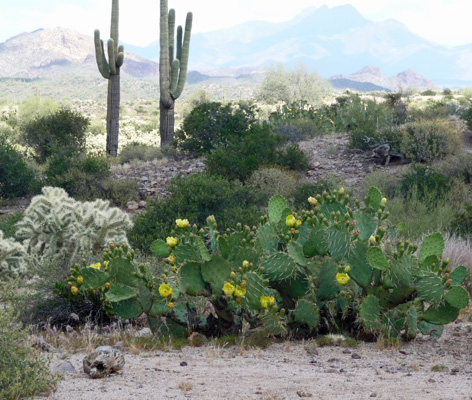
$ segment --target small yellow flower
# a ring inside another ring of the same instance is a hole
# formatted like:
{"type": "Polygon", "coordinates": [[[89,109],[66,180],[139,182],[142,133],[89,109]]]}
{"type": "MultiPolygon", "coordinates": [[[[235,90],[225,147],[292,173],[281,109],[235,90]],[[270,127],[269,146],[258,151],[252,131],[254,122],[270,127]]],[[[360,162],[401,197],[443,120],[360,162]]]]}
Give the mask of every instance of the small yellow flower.
{"type": "Polygon", "coordinates": [[[224,285],[223,289],[224,293],[228,296],[232,296],[235,291],[235,286],[228,282],[227,281],[224,285]]]}
{"type": "Polygon", "coordinates": [[[345,191],[345,190],[343,187],[339,189],[338,193],[341,195],[343,195],[345,191]]]}
{"type": "Polygon", "coordinates": [[[174,308],[174,304],[171,302],[167,302],[166,304],[168,308],[172,310],[174,308]]]}
{"type": "Polygon", "coordinates": [[[78,285],[82,285],[83,284],[83,280],[84,280],[82,276],[78,276],[77,279],[77,281],[78,285]]]}
{"type": "Polygon", "coordinates": [[[174,265],[175,264],[175,260],[176,260],[174,255],[172,254],[167,258],[164,260],[167,261],[170,265],[174,265]]]}
{"type": "Polygon", "coordinates": [[[246,260],[244,260],[242,264],[243,268],[248,268],[249,266],[249,262],[246,260]]]}
{"type": "Polygon", "coordinates": [[[236,286],[234,293],[236,297],[242,298],[245,297],[246,291],[246,289],[245,288],[238,285],[239,286],[236,286]]]}
{"type": "Polygon", "coordinates": [[[308,201],[312,206],[316,206],[318,203],[317,199],[313,197],[309,197],[308,200],[308,201]]]}
{"type": "Polygon", "coordinates": [[[300,228],[301,224],[302,226],[302,222],[299,218],[297,221],[296,219],[295,227],[296,229],[300,228]]]}
{"type": "Polygon", "coordinates": [[[160,295],[163,297],[167,297],[171,295],[173,290],[170,286],[164,283],[165,284],[160,285],[159,290],[160,295]]]}
{"type": "Polygon", "coordinates": [[[188,219],[178,219],[177,218],[176,223],[179,228],[185,228],[189,226],[189,222],[188,219]]]}
{"type": "Polygon", "coordinates": [[[286,217],[286,225],[290,227],[294,227],[296,223],[296,218],[291,214],[286,217]]]}
{"type": "Polygon", "coordinates": [[[343,285],[347,285],[350,280],[350,278],[348,274],[344,273],[337,273],[336,275],[336,279],[339,284],[345,286],[343,285]]]}
{"type": "Polygon", "coordinates": [[[79,291],[77,287],[76,286],[72,286],[71,289],[71,291],[73,295],[77,295],[79,291]]]}
{"type": "Polygon", "coordinates": [[[275,303],[275,298],[273,297],[265,296],[261,296],[260,300],[261,304],[261,307],[264,308],[272,307],[275,303]]]}
{"type": "Polygon", "coordinates": [[[387,197],[386,199],[385,197],[381,199],[380,205],[381,207],[385,207],[387,202],[387,197]]]}
{"type": "Polygon", "coordinates": [[[373,245],[376,244],[376,240],[374,236],[370,236],[369,240],[368,238],[369,243],[373,245]]]}
{"type": "Polygon", "coordinates": [[[178,239],[173,237],[167,237],[166,241],[167,245],[170,245],[168,246],[173,247],[177,245],[178,241],[178,239]]]}
{"type": "Polygon", "coordinates": [[[109,261],[104,261],[103,264],[105,270],[107,270],[108,269],[109,261]]]}
{"type": "Polygon", "coordinates": [[[101,269],[101,264],[99,263],[95,263],[97,264],[93,264],[89,266],[89,267],[99,270],[101,269]]]}

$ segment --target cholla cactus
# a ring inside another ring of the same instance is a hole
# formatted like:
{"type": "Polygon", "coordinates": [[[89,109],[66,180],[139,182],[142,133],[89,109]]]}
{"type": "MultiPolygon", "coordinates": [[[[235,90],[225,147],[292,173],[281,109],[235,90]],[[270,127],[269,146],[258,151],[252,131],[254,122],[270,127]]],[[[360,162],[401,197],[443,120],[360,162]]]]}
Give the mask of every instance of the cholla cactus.
{"type": "Polygon", "coordinates": [[[30,205],[26,210],[23,218],[18,224],[17,238],[21,240],[29,256],[37,261],[63,262],[67,264],[77,255],[96,254],[101,251],[104,245],[111,241],[126,243],[125,231],[132,226],[129,216],[117,208],[111,208],[108,201],[98,200],[91,202],[79,202],[69,197],[63,189],[59,188],[46,187],[42,189],[43,194],[34,197],[30,205]]]}
{"type": "Polygon", "coordinates": [[[0,229],[0,279],[14,277],[24,274],[27,270],[26,257],[26,251],[22,244],[17,242],[13,239],[7,238],[9,239],[4,238],[4,234],[0,229]]]}

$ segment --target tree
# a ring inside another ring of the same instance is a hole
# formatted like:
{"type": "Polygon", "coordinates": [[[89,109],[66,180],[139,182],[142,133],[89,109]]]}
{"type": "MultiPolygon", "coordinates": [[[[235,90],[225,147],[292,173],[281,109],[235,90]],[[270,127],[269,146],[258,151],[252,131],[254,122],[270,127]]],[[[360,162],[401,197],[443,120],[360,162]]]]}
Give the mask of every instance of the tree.
{"type": "Polygon", "coordinates": [[[160,0],[160,62],[159,66],[160,88],[160,129],[161,145],[172,142],[174,131],[174,113],[175,101],[181,94],[183,90],[187,75],[190,42],[192,22],[192,13],[187,13],[185,28],[185,36],[183,37],[182,25],[177,28],[176,49],[175,60],[174,57],[174,43],[175,11],[172,9],[168,11],[168,0],[160,0]]]}
{"type": "Polygon", "coordinates": [[[331,91],[330,84],[324,79],[318,76],[316,72],[309,72],[308,68],[303,64],[299,64],[295,69],[286,71],[283,64],[278,64],[271,67],[267,70],[265,78],[262,84],[258,95],[258,99],[266,102],[273,103],[280,101],[287,103],[306,101],[313,106],[321,105],[324,96],[331,91]]]}
{"type": "Polygon", "coordinates": [[[94,33],[95,49],[98,68],[103,77],[108,80],[107,114],[106,123],[107,133],[106,154],[115,157],[117,156],[118,147],[119,125],[120,89],[120,69],[124,60],[124,46],[118,46],[119,38],[119,34],[118,30],[119,24],[119,0],[112,0],[111,28],[111,37],[108,41],[108,62],[106,58],[103,41],[100,38],[100,32],[97,28],[94,33]]]}

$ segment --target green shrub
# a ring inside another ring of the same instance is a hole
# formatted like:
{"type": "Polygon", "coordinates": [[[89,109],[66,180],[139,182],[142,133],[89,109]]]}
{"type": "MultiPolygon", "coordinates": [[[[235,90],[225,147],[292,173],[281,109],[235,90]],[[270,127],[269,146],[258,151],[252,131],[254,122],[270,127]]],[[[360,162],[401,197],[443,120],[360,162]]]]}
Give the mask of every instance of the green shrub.
{"type": "Polygon", "coordinates": [[[263,198],[263,202],[267,202],[271,196],[278,194],[282,195],[288,198],[291,198],[297,188],[297,182],[298,180],[295,174],[287,169],[275,166],[264,166],[253,172],[253,173],[245,184],[254,190],[259,192],[263,198]]]}
{"type": "Polygon", "coordinates": [[[423,200],[427,199],[434,202],[444,198],[451,190],[450,180],[445,175],[433,168],[420,165],[413,165],[410,172],[408,172],[400,178],[400,192],[404,198],[410,197],[414,191],[419,200],[423,200]]]}
{"type": "Polygon", "coordinates": [[[325,191],[330,191],[335,189],[333,188],[339,187],[339,183],[334,180],[330,180],[320,179],[313,183],[309,182],[304,183],[298,186],[297,190],[293,193],[293,204],[294,208],[299,209],[305,209],[309,207],[308,202],[308,198],[325,191]]]}
{"type": "Polygon", "coordinates": [[[401,140],[399,147],[399,151],[407,157],[418,162],[430,162],[442,159],[459,151],[461,147],[461,131],[446,121],[438,120],[425,121],[425,120],[404,125],[400,128],[401,140]]]}
{"type": "Polygon", "coordinates": [[[176,148],[180,151],[196,155],[201,155],[210,153],[215,149],[225,145],[234,138],[240,137],[248,130],[250,126],[256,122],[254,111],[254,107],[241,103],[237,106],[215,102],[201,104],[194,108],[185,119],[180,128],[174,133],[174,141],[176,148]]]}
{"type": "Polygon", "coordinates": [[[119,160],[121,164],[128,163],[132,161],[151,161],[155,159],[162,159],[163,155],[160,148],[142,143],[132,142],[122,148],[119,153],[119,160]]]}
{"type": "Polygon", "coordinates": [[[472,130],[472,107],[468,107],[462,114],[461,117],[466,123],[468,129],[471,130],[472,130]]]}
{"type": "Polygon", "coordinates": [[[229,142],[224,147],[220,147],[207,156],[205,163],[208,171],[214,174],[218,174],[231,180],[237,179],[244,181],[261,165],[277,164],[278,160],[277,147],[281,140],[280,136],[274,135],[268,125],[252,125],[245,135],[235,138],[229,142]]]}
{"type": "Polygon", "coordinates": [[[201,225],[205,223],[206,219],[209,215],[214,215],[218,222],[218,229],[223,230],[237,223],[252,225],[259,220],[260,213],[256,205],[260,203],[260,195],[250,187],[246,187],[237,181],[229,182],[223,178],[211,175],[207,173],[201,173],[182,178],[178,176],[171,181],[169,188],[171,195],[162,201],[158,200],[149,201],[145,211],[139,214],[135,221],[133,229],[129,232],[128,237],[133,248],[139,249],[149,254],[151,243],[157,238],[166,238],[170,230],[175,227],[175,220],[179,218],[186,218],[193,224],[201,225]]]}
{"type": "Polygon", "coordinates": [[[472,154],[463,154],[451,157],[442,163],[440,169],[445,175],[451,178],[459,179],[468,184],[472,183],[472,154]]]}
{"type": "Polygon", "coordinates": [[[18,211],[12,214],[0,215],[0,230],[3,231],[5,239],[14,237],[17,229],[15,225],[16,223],[22,219],[22,213],[18,211]]]}
{"type": "Polygon", "coordinates": [[[375,171],[366,176],[362,183],[365,193],[370,187],[374,186],[378,188],[381,192],[385,194],[387,198],[394,198],[399,193],[400,181],[400,177],[396,175],[387,172],[375,171]]]}
{"type": "Polygon", "coordinates": [[[11,283],[7,284],[0,281],[0,398],[6,400],[14,400],[22,398],[29,398],[42,393],[46,394],[54,390],[59,380],[57,375],[52,376],[49,372],[48,360],[41,355],[39,351],[35,351],[28,342],[28,336],[27,331],[21,329],[21,325],[18,321],[18,315],[13,311],[17,308],[16,287],[11,283]]]}
{"type": "Polygon", "coordinates": [[[68,149],[76,155],[85,149],[85,143],[86,131],[89,124],[89,120],[77,112],[63,108],[55,112],[44,116],[37,116],[22,126],[22,136],[27,145],[31,147],[35,153],[35,159],[41,164],[45,163],[48,157],[54,154],[59,150],[68,149]]]}
{"type": "Polygon", "coordinates": [[[31,192],[35,192],[39,189],[39,185],[35,178],[35,174],[27,165],[23,159],[22,155],[8,142],[6,138],[0,136],[0,198],[10,198],[22,196],[31,192]]]}
{"type": "Polygon", "coordinates": [[[308,157],[305,152],[302,151],[297,144],[291,144],[277,151],[277,156],[276,160],[277,164],[295,171],[303,171],[307,170],[309,161],[308,157]]]}
{"type": "Polygon", "coordinates": [[[428,89],[422,92],[421,93],[422,96],[433,96],[437,95],[437,92],[431,89],[428,89]]]}

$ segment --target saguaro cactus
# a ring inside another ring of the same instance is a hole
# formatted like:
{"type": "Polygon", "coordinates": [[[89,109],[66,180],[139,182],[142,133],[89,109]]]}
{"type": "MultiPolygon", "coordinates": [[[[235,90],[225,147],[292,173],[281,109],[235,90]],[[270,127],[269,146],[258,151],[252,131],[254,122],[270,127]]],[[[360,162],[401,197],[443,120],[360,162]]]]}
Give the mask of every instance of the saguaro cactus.
{"type": "Polygon", "coordinates": [[[119,128],[120,85],[120,69],[124,60],[124,50],[123,46],[118,46],[119,38],[118,28],[119,26],[119,0],[112,0],[111,28],[111,37],[108,41],[108,61],[106,59],[103,40],[100,39],[100,32],[97,28],[94,33],[96,58],[99,71],[104,78],[108,80],[107,114],[106,125],[107,131],[106,154],[112,156],[117,157],[119,128]]]}
{"type": "Polygon", "coordinates": [[[182,26],[178,26],[177,31],[176,46],[175,44],[176,52],[174,59],[174,41],[175,13],[174,9],[168,10],[168,0],[160,0],[160,63],[159,67],[160,79],[160,129],[161,145],[171,142],[173,138],[174,128],[174,109],[175,101],[181,94],[183,90],[187,75],[190,42],[192,22],[192,13],[187,13],[185,28],[185,34],[183,38],[182,26]]]}

